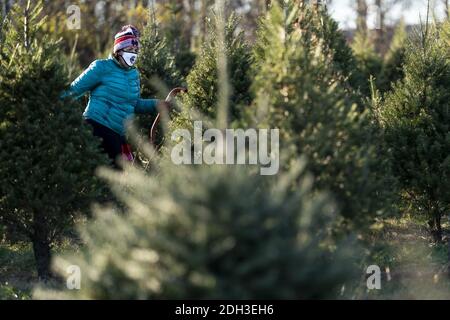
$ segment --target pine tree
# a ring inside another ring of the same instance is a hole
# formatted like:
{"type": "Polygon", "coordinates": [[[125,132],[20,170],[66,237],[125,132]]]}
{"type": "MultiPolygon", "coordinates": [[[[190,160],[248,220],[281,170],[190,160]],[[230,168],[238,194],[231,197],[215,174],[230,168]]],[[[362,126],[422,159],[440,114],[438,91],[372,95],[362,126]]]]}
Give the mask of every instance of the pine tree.
{"type": "Polygon", "coordinates": [[[384,60],[383,71],[383,76],[382,78],[384,82],[381,87],[382,91],[385,92],[392,89],[393,84],[400,80],[404,77],[404,72],[403,67],[405,59],[406,51],[407,39],[407,35],[404,24],[403,22],[398,25],[396,29],[389,49],[386,55],[384,60]]]}
{"type": "MultiPolygon", "coordinates": [[[[208,25],[208,39],[204,44],[196,63],[187,78],[188,93],[184,96],[183,105],[184,111],[177,116],[174,120],[175,127],[189,127],[189,122],[192,117],[192,111],[200,112],[209,117],[214,118],[217,116],[216,108],[218,100],[218,49],[217,16],[214,16],[208,25]]],[[[230,77],[230,120],[233,121],[242,118],[242,106],[249,105],[252,99],[249,90],[251,83],[250,71],[251,59],[251,52],[244,39],[244,35],[242,31],[237,34],[238,18],[232,14],[228,20],[225,27],[225,41],[226,55],[228,62],[228,73],[230,77]]]]}
{"type": "Polygon", "coordinates": [[[151,16],[148,23],[144,29],[141,41],[141,49],[138,62],[138,67],[141,75],[142,93],[146,96],[156,96],[159,94],[159,90],[154,85],[152,79],[156,77],[166,85],[169,87],[179,86],[182,79],[175,65],[175,58],[167,44],[166,40],[162,34],[156,20],[155,22],[151,16]]]}
{"type": "Polygon", "coordinates": [[[292,171],[276,178],[259,175],[255,167],[239,166],[176,166],[169,161],[159,162],[158,171],[149,175],[132,168],[126,168],[127,180],[116,174],[106,175],[118,196],[127,204],[127,210],[123,213],[112,210],[98,209],[96,221],[82,228],[83,239],[86,245],[81,252],[57,258],[55,264],[60,272],[65,272],[67,265],[77,265],[82,269],[83,279],[81,290],[67,290],[53,291],[38,289],[34,298],[124,299],[295,299],[336,297],[343,284],[354,275],[353,260],[348,249],[358,252],[348,241],[336,243],[329,236],[336,209],[328,197],[311,191],[312,178],[304,174],[300,164],[292,167],[292,171]],[[290,186],[290,180],[301,180],[301,184],[293,191],[290,186]]]}
{"type": "Polygon", "coordinates": [[[260,27],[256,48],[255,78],[253,88],[257,100],[267,102],[267,109],[255,108],[255,123],[261,126],[280,129],[280,141],[282,149],[291,149],[292,157],[306,156],[309,162],[308,167],[316,178],[316,185],[319,189],[332,191],[341,207],[343,216],[352,220],[358,225],[389,209],[389,186],[383,172],[389,172],[389,166],[384,159],[378,159],[376,155],[380,147],[377,132],[372,124],[372,116],[366,108],[358,107],[344,87],[345,79],[336,75],[332,57],[323,54],[322,40],[311,45],[309,37],[305,37],[305,30],[294,23],[300,9],[291,2],[284,3],[281,7],[274,3],[260,27]]]}
{"type": "Polygon", "coordinates": [[[6,39],[2,51],[5,58],[0,61],[0,158],[0,224],[7,226],[7,233],[17,239],[30,241],[33,245],[38,275],[42,279],[48,279],[51,275],[50,268],[51,248],[59,238],[71,225],[79,213],[86,212],[91,201],[102,194],[103,186],[93,174],[97,165],[107,163],[107,157],[99,153],[99,141],[93,138],[89,128],[83,122],[81,114],[81,106],[71,101],[60,101],[59,96],[68,82],[61,60],[58,42],[53,41],[48,35],[41,32],[45,18],[41,18],[43,3],[28,1],[22,5],[15,5],[8,19],[6,39]]]}
{"type": "Polygon", "coordinates": [[[442,40],[446,46],[450,47],[450,20],[446,20],[445,23],[444,21],[440,30],[440,35],[442,39],[442,40]]]}
{"type": "MultiPolygon", "coordinates": [[[[138,61],[138,67],[141,77],[142,95],[145,97],[157,97],[161,98],[159,88],[157,86],[158,80],[168,87],[181,86],[184,81],[179,72],[175,63],[175,58],[170,49],[165,38],[161,33],[160,28],[150,13],[149,21],[144,29],[141,41],[141,50],[138,61]]],[[[155,118],[156,114],[142,114],[136,116],[137,123],[140,128],[142,134],[148,134],[155,118]]],[[[160,127],[158,131],[159,135],[157,140],[160,144],[162,137],[162,131],[160,127]]]]}
{"type": "Polygon", "coordinates": [[[187,77],[195,62],[196,55],[191,50],[191,43],[193,40],[194,21],[193,17],[195,14],[193,8],[188,12],[187,8],[183,8],[183,3],[176,0],[171,0],[169,5],[165,4],[158,7],[159,16],[163,16],[166,17],[166,24],[163,30],[168,45],[174,54],[175,64],[180,73],[183,77],[187,77]]]}
{"type": "MultiPolygon", "coordinates": [[[[4,16],[3,10],[3,6],[1,7],[0,8],[0,48],[3,47],[3,43],[5,31],[4,29],[5,21],[6,20],[4,16]]],[[[6,232],[6,226],[2,224],[1,219],[0,220],[0,242],[1,244],[4,240],[6,232]]],[[[4,51],[0,50],[0,59],[3,60],[3,52],[4,51]]],[[[3,121],[0,117],[0,126],[2,125],[3,121]]]]}
{"type": "Polygon", "coordinates": [[[360,76],[359,87],[362,93],[365,97],[369,97],[371,94],[371,79],[375,79],[375,83],[377,88],[381,86],[384,82],[383,73],[383,61],[376,51],[374,44],[366,33],[359,32],[357,33],[353,42],[352,47],[357,64],[357,68],[360,76]]]}
{"type": "Polygon", "coordinates": [[[4,36],[4,30],[5,20],[6,20],[4,16],[6,14],[2,12],[4,8],[0,7],[0,46],[3,42],[4,36]]]}
{"type": "Polygon", "coordinates": [[[393,160],[395,173],[399,178],[403,188],[403,194],[409,203],[413,203],[413,214],[424,215],[428,218],[431,231],[436,241],[440,241],[442,237],[441,218],[443,214],[448,213],[450,201],[450,196],[448,189],[450,178],[450,161],[449,152],[450,148],[449,129],[450,118],[449,105],[450,94],[448,89],[450,84],[449,47],[436,26],[428,25],[422,28],[422,32],[416,35],[411,44],[408,45],[404,68],[405,76],[401,82],[394,84],[392,92],[388,94],[383,105],[379,106],[381,117],[381,122],[385,129],[386,140],[389,145],[393,160]]]}
{"type": "Polygon", "coordinates": [[[338,23],[331,17],[326,6],[322,5],[312,5],[300,0],[278,0],[280,6],[288,5],[298,7],[298,13],[294,23],[301,29],[303,34],[304,44],[314,46],[320,41],[324,56],[329,56],[333,63],[332,67],[335,74],[343,77],[347,81],[343,84],[349,95],[356,95],[354,99],[360,98],[355,94],[365,86],[363,76],[358,68],[357,61],[353,54],[352,50],[347,43],[346,37],[339,29],[338,23]]]}

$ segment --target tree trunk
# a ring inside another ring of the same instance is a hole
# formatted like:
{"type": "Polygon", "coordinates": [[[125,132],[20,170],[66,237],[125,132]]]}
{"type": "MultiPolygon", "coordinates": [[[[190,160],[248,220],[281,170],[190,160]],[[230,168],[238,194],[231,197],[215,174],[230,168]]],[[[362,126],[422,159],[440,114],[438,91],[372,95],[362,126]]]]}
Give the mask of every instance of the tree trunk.
{"type": "Polygon", "coordinates": [[[207,24],[206,22],[209,4],[209,0],[203,0],[201,1],[200,18],[200,22],[199,20],[200,26],[200,43],[202,43],[205,41],[206,37],[206,32],[207,24]]]}
{"type": "Polygon", "coordinates": [[[32,239],[35,260],[38,276],[40,281],[45,281],[49,280],[52,276],[50,267],[51,265],[51,251],[49,242],[45,240],[32,239]]]}
{"type": "Polygon", "coordinates": [[[441,215],[438,213],[436,213],[432,216],[434,217],[430,220],[429,221],[430,230],[434,241],[436,243],[442,242],[442,232],[441,219],[441,215]]]}
{"type": "Polygon", "coordinates": [[[357,9],[356,7],[357,13],[357,31],[366,35],[367,35],[368,29],[367,23],[368,13],[368,8],[367,1],[365,0],[357,0],[357,9]]]}
{"type": "Polygon", "coordinates": [[[444,6],[445,6],[444,11],[445,9],[445,15],[447,19],[450,19],[449,4],[449,0],[443,0],[444,6]]]}
{"type": "Polygon", "coordinates": [[[34,254],[36,266],[38,274],[39,280],[46,281],[50,279],[52,275],[50,270],[51,258],[51,247],[48,235],[48,229],[47,221],[43,218],[41,214],[35,212],[33,218],[33,234],[31,238],[34,254]]]}
{"type": "MultiPolygon", "coordinates": [[[[450,232],[448,229],[447,232],[447,238],[448,254],[448,265],[447,267],[448,277],[450,277],[450,232]]],[[[447,217],[448,217],[448,223],[450,223],[450,211],[447,217]]]]}

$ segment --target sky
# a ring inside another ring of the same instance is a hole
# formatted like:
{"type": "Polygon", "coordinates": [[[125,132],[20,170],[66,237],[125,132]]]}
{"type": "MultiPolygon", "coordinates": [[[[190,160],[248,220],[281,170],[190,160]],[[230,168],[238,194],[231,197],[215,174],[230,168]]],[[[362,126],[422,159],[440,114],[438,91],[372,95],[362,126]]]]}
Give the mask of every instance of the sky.
{"type": "MultiPolygon", "coordinates": [[[[427,0],[404,0],[402,4],[396,5],[389,13],[386,18],[387,20],[387,24],[391,24],[401,18],[405,20],[406,24],[418,24],[421,16],[423,22],[426,18],[427,6],[427,0]]],[[[341,28],[346,29],[351,28],[355,28],[356,13],[352,6],[357,1],[353,0],[333,0],[329,6],[329,9],[332,15],[339,23],[341,28]]],[[[444,16],[443,2],[440,0],[431,0],[431,8],[435,7],[436,16],[440,19],[444,16]]],[[[377,16],[375,7],[372,4],[369,8],[369,28],[376,28],[376,16],[377,16]]],[[[369,5],[370,4],[374,3],[374,0],[368,0],[369,5]]]]}

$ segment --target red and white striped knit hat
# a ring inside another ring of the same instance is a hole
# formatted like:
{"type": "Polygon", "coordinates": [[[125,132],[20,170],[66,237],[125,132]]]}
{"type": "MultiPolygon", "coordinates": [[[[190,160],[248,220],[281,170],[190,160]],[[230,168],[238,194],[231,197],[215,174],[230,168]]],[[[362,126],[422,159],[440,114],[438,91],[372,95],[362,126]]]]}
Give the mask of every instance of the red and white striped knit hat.
{"type": "Polygon", "coordinates": [[[114,48],[113,52],[115,53],[120,50],[130,46],[139,46],[139,36],[140,36],[139,32],[137,28],[131,25],[123,26],[121,31],[115,35],[114,48]]]}

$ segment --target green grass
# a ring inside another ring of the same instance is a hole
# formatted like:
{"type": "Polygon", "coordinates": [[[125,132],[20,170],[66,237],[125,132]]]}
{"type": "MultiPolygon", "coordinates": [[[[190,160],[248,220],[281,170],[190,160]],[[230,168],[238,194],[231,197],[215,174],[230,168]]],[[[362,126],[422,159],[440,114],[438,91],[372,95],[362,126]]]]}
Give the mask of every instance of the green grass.
{"type": "MultiPolygon", "coordinates": [[[[34,256],[31,244],[11,244],[7,242],[0,242],[0,300],[14,300],[31,299],[33,287],[37,284],[37,274],[35,268],[34,256]]],[[[78,247],[78,243],[74,243],[73,239],[66,239],[52,250],[53,254],[57,254],[73,250],[78,247]]]]}
{"type": "MultiPolygon", "coordinates": [[[[350,291],[346,298],[359,299],[450,299],[450,281],[447,275],[447,243],[432,244],[429,233],[423,222],[412,218],[388,219],[381,221],[373,226],[371,235],[366,241],[371,250],[371,254],[366,261],[367,265],[374,264],[378,265],[383,272],[389,269],[390,281],[384,276],[382,280],[382,289],[368,291],[365,286],[365,281],[363,276],[359,279],[355,279],[355,286],[350,291]]],[[[9,244],[5,242],[0,242],[0,299],[31,299],[31,292],[37,281],[32,248],[30,244],[9,244]]],[[[54,254],[73,250],[80,244],[71,236],[72,240],[67,239],[53,250],[54,254]]],[[[449,229],[448,224],[444,224],[445,229],[449,229]]]]}
{"type": "Polygon", "coordinates": [[[31,245],[26,244],[12,245],[4,242],[0,244],[0,300],[11,299],[27,299],[31,297],[31,289],[37,279],[34,262],[34,257],[31,245]]]}
{"type": "MultiPolygon", "coordinates": [[[[447,243],[436,244],[432,243],[429,233],[423,222],[409,217],[397,219],[387,219],[375,226],[369,241],[372,245],[372,253],[367,263],[378,265],[385,274],[382,281],[382,289],[366,291],[366,297],[370,299],[450,299],[450,280],[447,273],[448,262],[447,251],[447,243]]],[[[448,228],[448,224],[444,224],[443,228],[448,228]]]]}

